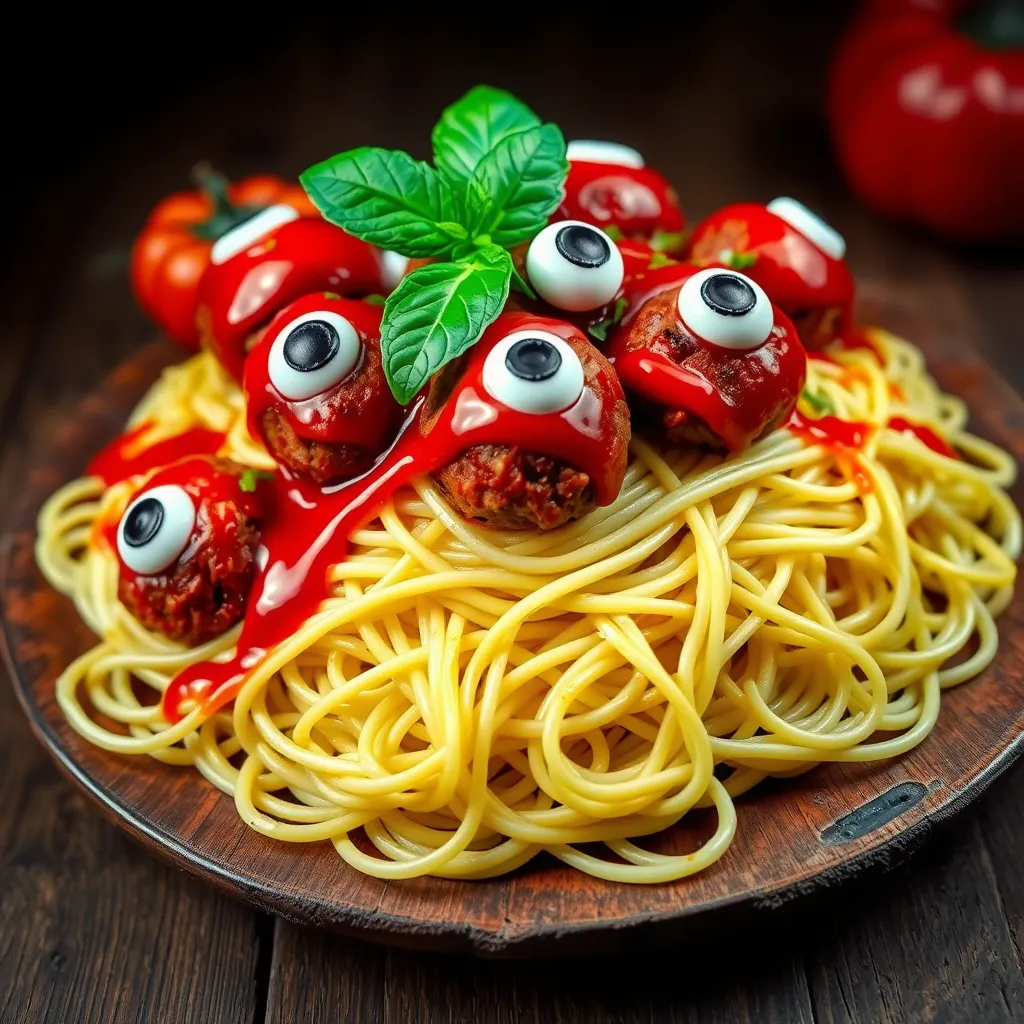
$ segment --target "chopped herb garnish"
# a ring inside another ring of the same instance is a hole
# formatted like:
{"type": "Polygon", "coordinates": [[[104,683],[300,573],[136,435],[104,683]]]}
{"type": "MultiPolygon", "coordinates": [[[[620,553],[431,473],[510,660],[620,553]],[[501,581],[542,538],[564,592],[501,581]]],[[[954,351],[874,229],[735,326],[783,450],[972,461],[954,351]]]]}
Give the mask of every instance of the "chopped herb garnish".
{"type": "Polygon", "coordinates": [[[652,256],[648,265],[648,270],[655,270],[673,264],[677,262],[663,252],[659,251],[655,251],[652,256]]]}
{"type": "Polygon", "coordinates": [[[688,231],[672,232],[667,232],[657,230],[653,234],[650,240],[651,247],[657,251],[670,252],[675,252],[680,250],[686,242],[688,235],[688,231]]]}
{"type": "Polygon", "coordinates": [[[614,224],[608,224],[603,229],[606,235],[613,241],[619,241],[624,237],[620,228],[614,224]]]}
{"type": "Polygon", "coordinates": [[[610,314],[590,327],[587,332],[597,341],[604,342],[607,338],[608,331],[622,320],[628,304],[624,297],[620,297],[616,302],[610,314]]]}
{"type": "Polygon", "coordinates": [[[239,479],[239,489],[245,493],[252,493],[256,491],[258,482],[263,481],[272,481],[275,473],[271,472],[249,468],[244,471],[239,479]]]}
{"type": "Polygon", "coordinates": [[[734,251],[729,253],[727,263],[731,268],[739,270],[745,269],[755,264],[757,259],[757,253],[753,252],[736,252],[734,251]]]}
{"type": "Polygon", "coordinates": [[[384,306],[386,301],[385,297],[377,293],[372,293],[364,297],[363,301],[369,304],[377,306],[384,306]]]}
{"type": "Polygon", "coordinates": [[[825,395],[812,392],[805,388],[802,393],[801,397],[813,409],[820,414],[825,415],[831,415],[836,413],[835,407],[830,399],[825,395]]]}

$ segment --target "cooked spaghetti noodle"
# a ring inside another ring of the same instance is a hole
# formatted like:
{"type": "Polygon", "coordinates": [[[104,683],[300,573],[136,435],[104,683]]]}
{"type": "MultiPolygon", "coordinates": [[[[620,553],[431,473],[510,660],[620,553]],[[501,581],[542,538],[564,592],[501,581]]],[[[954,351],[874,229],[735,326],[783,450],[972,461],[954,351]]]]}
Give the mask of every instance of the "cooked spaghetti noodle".
{"type": "MultiPolygon", "coordinates": [[[[51,583],[70,596],[101,642],[67,669],[56,684],[59,704],[76,731],[101,748],[192,766],[234,799],[241,819],[270,838],[291,842],[331,841],[345,861],[375,877],[488,877],[510,871],[542,850],[592,875],[621,882],[661,882],[694,874],[722,856],[738,827],[734,799],[770,776],[790,776],[827,761],[866,761],[895,756],[923,742],[937,720],[941,691],[977,675],[997,652],[995,616],[1010,602],[1022,522],[1006,492],[1016,470],[1008,454],[965,431],[966,407],[937,389],[916,349],[882,331],[871,331],[872,346],[810,361],[803,411],[813,427],[814,404],[870,427],[859,450],[817,442],[814,433],[781,429],[730,459],[633,437],[626,481],[616,502],[556,531],[525,533],[483,528],[454,515],[429,477],[398,491],[370,524],[352,534],[348,557],[333,569],[321,610],[250,673],[232,706],[209,716],[198,706],[172,726],[162,718],[159,697],[182,667],[231,653],[239,628],[193,650],[146,631],[117,600],[118,562],[96,525],[119,518],[134,488],[81,479],[57,492],[40,515],[38,561],[51,583]],[[650,852],[637,842],[701,807],[715,808],[715,834],[692,853],[672,856],[650,852]],[[904,416],[957,449],[960,459],[939,454],[912,433],[886,426],[904,416]],[[603,842],[606,856],[580,847],[603,842]]],[[[200,425],[226,434],[225,452],[244,465],[270,469],[274,462],[246,435],[242,394],[207,354],[166,372],[137,410],[132,424],[150,423],[140,446],[200,425]]]]}

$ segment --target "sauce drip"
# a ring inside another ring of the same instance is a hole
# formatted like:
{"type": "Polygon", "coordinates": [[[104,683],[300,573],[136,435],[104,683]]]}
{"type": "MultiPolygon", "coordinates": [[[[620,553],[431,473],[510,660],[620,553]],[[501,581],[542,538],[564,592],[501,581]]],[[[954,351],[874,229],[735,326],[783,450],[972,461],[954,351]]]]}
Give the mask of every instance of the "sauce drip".
{"type": "Polygon", "coordinates": [[[914,435],[932,451],[952,459],[958,459],[959,455],[946,441],[930,428],[924,425],[911,422],[901,417],[891,417],[888,422],[888,427],[893,430],[914,435]]]}
{"type": "Polygon", "coordinates": [[[575,465],[590,476],[598,503],[605,506],[615,500],[621,487],[626,460],[609,459],[609,438],[616,435],[622,389],[609,367],[584,360],[585,384],[579,399],[565,411],[537,415],[519,412],[492,398],[483,387],[483,368],[488,352],[509,333],[533,328],[551,332],[586,349],[581,333],[564,322],[522,313],[506,313],[499,317],[469,353],[461,380],[426,431],[424,399],[414,405],[393,445],[366,474],[344,483],[321,489],[293,478],[283,469],[276,477],[269,513],[265,517],[258,563],[262,568],[250,595],[235,658],[227,663],[201,663],[184,670],[169,686],[163,698],[163,717],[174,723],[197,701],[210,714],[234,698],[247,675],[272,648],[295,633],[317,610],[326,593],[329,568],[344,559],[350,533],[372,520],[394,491],[414,478],[436,471],[472,446],[483,444],[505,445],[542,453],[575,465]]]}
{"type": "Polygon", "coordinates": [[[786,424],[789,430],[801,437],[809,444],[824,446],[862,493],[869,493],[873,488],[872,481],[859,455],[873,428],[867,423],[846,420],[833,416],[825,416],[815,419],[806,417],[795,408],[786,424]]]}
{"type": "Polygon", "coordinates": [[[136,475],[142,475],[190,456],[216,454],[224,444],[225,437],[223,433],[202,428],[196,428],[144,447],[145,435],[154,428],[151,422],[144,423],[118,438],[99,453],[89,464],[86,471],[87,475],[99,477],[107,488],[136,475]]]}

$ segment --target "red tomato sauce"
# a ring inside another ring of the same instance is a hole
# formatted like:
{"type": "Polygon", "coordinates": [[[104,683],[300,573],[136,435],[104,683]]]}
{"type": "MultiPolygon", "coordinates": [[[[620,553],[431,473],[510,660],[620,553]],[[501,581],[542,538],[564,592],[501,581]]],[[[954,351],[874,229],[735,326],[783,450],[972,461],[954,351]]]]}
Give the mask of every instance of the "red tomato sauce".
{"type": "Polygon", "coordinates": [[[89,464],[86,471],[87,475],[98,477],[109,487],[133,476],[142,475],[190,456],[216,454],[224,444],[225,437],[223,433],[200,428],[196,428],[146,447],[141,446],[147,432],[153,429],[153,423],[146,422],[118,438],[98,454],[89,464]]]}
{"type": "Polygon", "coordinates": [[[909,433],[915,436],[931,450],[941,455],[954,459],[959,459],[959,454],[948,443],[930,428],[924,425],[913,423],[901,417],[891,417],[888,422],[888,427],[893,430],[904,433],[909,433]]]}
{"type": "Polygon", "coordinates": [[[260,563],[263,567],[250,596],[235,659],[223,664],[201,663],[184,670],[169,686],[163,698],[163,713],[168,722],[178,721],[196,701],[210,714],[235,698],[247,674],[275,646],[294,634],[317,610],[326,595],[329,568],[345,559],[350,534],[374,518],[391,495],[409,480],[438,470],[471,446],[495,443],[535,450],[576,465],[591,477],[599,505],[611,504],[619,494],[623,474],[609,467],[607,455],[615,402],[608,397],[621,394],[617,381],[599,379],[586,385],[576,404],[561,412],[537,416],[516,411],[491,398],[481,383],[486,354],[511,331],[536,327],[568,338],[575,331],[571,326],[529,314],[516,313],[500,316],[471,351],[460,385],[427,435],[420,430],[424,403],[415,404],[392,446],[366,475],[323,489],[298,481],[282,470],[276,475],[263,524],[260,563]]]}
{"type": "Polygon", "coordinates": [[[870,493],[873,489],[873,484],[859,453],[870,435],[871,425],[861,422],[844,420],[833,416],[825,416],[815,419],[808,418],[795,409],[786,425],[789,430],[802,438],[809,444],[824,446],[862,493],[870,493]]]}

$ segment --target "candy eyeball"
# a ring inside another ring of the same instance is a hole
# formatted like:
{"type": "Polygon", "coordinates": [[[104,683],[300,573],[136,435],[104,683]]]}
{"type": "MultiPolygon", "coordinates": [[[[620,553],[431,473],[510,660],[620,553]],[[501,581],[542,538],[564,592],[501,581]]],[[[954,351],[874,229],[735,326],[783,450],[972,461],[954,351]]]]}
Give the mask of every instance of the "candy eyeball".
{"type": "Polygon", "coordinates": [[[268,370],[271,383],[285,399],[296,401],[306,400],[333,388],[353,372],[360,360],[361,346],[359,334],[347,319],[335,312],[323,310],[305,313],[288,323],[273,342],[268,357],[268,370]]]}
{"type": "Polygon", "coordinates": [[[383,250],[381,254],[382,270],[384,282],[389,291],[397,287],[407,272],[410,258],[392,250],[383,250]]]}
{"type": "Polygon", "coordinates": [[[507,336],[488,353],[483,367],[483,385],[488,394],[513,410],[538,415],[562,411],[574,405],[582,393],[584,385],[584,371],[578,355],[564,340],[549,332],[541,330],[522,330],[507,336]]]}
{"type": "Polygon", "coordinates": [[[613,165],[636,169],[644,167],[645,163],[641,154],[631,147],[618,143],[594,140],[574,140],[567,144],[566,157],[571,162],[587,162],[613,165]]]}
{"type": "Polygon", "coordinates": [[[141,576],[157,575],[173,565],[185,550],[196,523],[196,510],[192,499],[184,489],[175,485],[166,485],[153,488],[136,498],[123,515],[117,531],[117,549],[122,562],[133,572],[141,576]]]}
{"type": "Polygon", "coordinates": [[[845,257],[846,245],[844,238],[823,219],[798,201],[788,197],[779,197],[767,204],[768,211],[781,218],[815,244],[820,250],[833,259],[841,260],[845,257]]]}
{"type": "Polygon", "coordinates": [[[756,282],[736,271],[708,268],[694,274],[686,280],[679,292],[678,309],[683,323],[699,338],[723,348],[738,350],[748,350],[758,347],[768,339],[774,324],[774,315],[771,303],[764,291],[756,282]]]}
{"type": "Polygon", "coordinates": [[[624,266],[621,254],[609,236],[598,228],[579,221],[566,220],[549,224],[531,242],[526,255],[526,268],[529,281],[541,297],[554,306],[565,311],[580,312],[597,309],[611,301],[619,291],[624,277],[624,266]]]}
{"type": "Polygon", "coordinates": [[[294,220],[299,219],[300,214],[292,207],[285,204],[277,204],[267,208],[230,230],[215,241],[210,252],[210,262],[215,265],[220,265],[249,248],[276,229],[294,220]]]}

